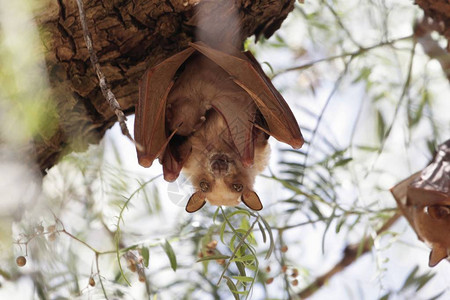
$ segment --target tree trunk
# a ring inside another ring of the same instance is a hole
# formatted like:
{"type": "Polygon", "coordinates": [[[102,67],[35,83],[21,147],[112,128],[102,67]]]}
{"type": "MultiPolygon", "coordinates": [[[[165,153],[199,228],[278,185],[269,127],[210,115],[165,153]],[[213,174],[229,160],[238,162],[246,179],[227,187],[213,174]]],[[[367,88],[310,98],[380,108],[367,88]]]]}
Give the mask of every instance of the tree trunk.
{"type": "MultiPolygon", "coordinates": [[[[138,97],[138,82],[145,70],[186,47],[188,42],[194,38],[196,21],[194,9],[194,5],[209,5],[211,10],[222,4],[222,0],[97,0],[84,2],[88,25],[101,68],[112,90],[125,113],[132,114],[138,97]]],[[[35,158],[42,172],[54,165],[62,155],[72,151],[84,151],[88,145],[98,143],[105,133],[116,121],[116,117],[101,93],[96,75],[90,61],[81,26],[76,1],[72,0],[51,1],[36,14],[36,21],[40,29],[42,41],[46,50],[45,57],[54,100],[57,108],[57,129],[49,136],[40,135],[34,139],[35,158]]],[[[294,7],[294,0],[233,0],[239,11],[242,39],[252,35],[270,37],[294,7]]]]}
{"type": "Polygon", "coordinates": [[[450,52],[450,4],[448,0],[416,0],[416,3],[423,9],[426,18],[430,18],[435,25],[433,29],[438,32],[447,39],[447,52],[450,52]]]}

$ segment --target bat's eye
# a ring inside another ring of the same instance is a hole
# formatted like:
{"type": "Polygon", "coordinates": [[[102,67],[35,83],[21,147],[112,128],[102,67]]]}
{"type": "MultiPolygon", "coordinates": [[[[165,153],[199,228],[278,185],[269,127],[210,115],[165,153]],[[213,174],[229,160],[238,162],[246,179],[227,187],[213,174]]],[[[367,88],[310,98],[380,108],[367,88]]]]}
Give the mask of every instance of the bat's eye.
{"type": "Polygon", "coordinates": [[[241,184],[233,184],[232,186],[235,191],[237,192],[241,192],[243,189],[243,185],[241,184]]]}
{"type": "Polygon", "coordinates": [[[434,205],[428,207],[427,211],[430,216],[435,219],[442,219],[450,215],[450,206],[438,205],[434,205]]]}
{"type": "Polygon", "coordinates": [[[208,192],[209,190],[209,184],[207,182],[203,181],[199,183],[200,187],[200,188],[202,192],[208,192]]]}

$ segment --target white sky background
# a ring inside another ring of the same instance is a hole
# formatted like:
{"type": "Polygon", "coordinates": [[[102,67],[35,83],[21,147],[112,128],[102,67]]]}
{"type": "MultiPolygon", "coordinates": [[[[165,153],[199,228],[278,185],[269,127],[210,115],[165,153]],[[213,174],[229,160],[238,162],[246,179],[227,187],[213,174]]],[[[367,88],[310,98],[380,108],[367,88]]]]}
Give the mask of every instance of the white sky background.
{"type": "MultiPolygon", "coordinates": [[[[409,225],[402,218],[391,230],[403,233],[388,247],[393,237],[389,234],[375,245],[378,250],[366,255],[340,274],[334,276],[328,285],[315,294],[312,299],[376,299],[382,296],[387,289],[399,289],[414,266],[418,264],[422,273],[428,270],[428,248],[418,240],[409,225]]],[[[423,168],[430,158],[423,141],[429,137],[430,128],[423,124],[420,130],[416,130],[410,144],[418,144],[405,153],[404,144],[406,132],[403,119],[404,113],[400,113],[384,152],[376,162],[375,169],[384,169],[384,176],[373,175],[359,181],[361,206],[375,200],[380,207],[394,207],[395,201],[387,190],[399,181],[413,172],[423,168]],[[374,187],[383,187],[385,192],[374,191],[374,187]]],[[[365,232],[372,232],[375,228],[362,228],[348,236],[345,231],[335,235],[333,228],[326,234],[325,255],[321,252],[323,224],[315,227],[307,226],[289,231],[285,234],[285,239],[290,248],[287,254],[298,266],[308,268],[313,275],[320,275],[334,265],[341,257],[346,241],[357,242],[365,232]]],[[[342,65],[336,62],[331,69],[327,63],[319,64],[316,71],[290,72],[275,78],[274,83],[282,92],[297,118],[301,127],[305,126],[311,128],[315,126],[314,120],[300,108],[304,106],[319,114],[331,90],[342,65]],[[319,81],[315,96],[308,92],[310,84],[319,81]]],[[[292,48],[305,48],[307,55],[297,58],[284,50],[255,45],[257,58],[260,62],[267,61],[276,71],[328,56],[333,53],[326,44],[321,48],[308,41],[304,23],[292,14],[277,33],[283,37],[292,48]]],[[[356,111],[366,96],[363,83],[352,85],[348,78],[341,89],[333,96],[318,130],[343,147],[347,146],[356,111]]],[[[137,235],[134,239],[138,241],[153,240],[170,232],[171,225],[186,217],[183,206],[175,205],[167,196],[169,185],[160,178],[155,181],[159,189],[163,209],[161,216],[142,222],[130,222],[142,214],[140,202],[135,200],[133,209],[125,214],[125,220],[141,234],[143,228],[148,228],[148,235],[137,235]]],[[[441,74],[440,66],[435,62],[426,63],[426,56],[421,57],[421,48],[417,46],[418,58],[414,65],[414,74],[420,74],[425,67],[433,78],[428,84],[435,103],[434,117],[443,131],[450,128],[450,92],[448,82],[441,74]]],[[[352,36],[364,46],[370,46],[379,43],[381,34],[376,24],[381,28],[382,18],[363,2],[363,12],[351,9],[360,4],[357,0],[338,4],[341,12],[353,15],[345,25],[351,32],[352,36]]],[[[123,168],[146,178],[161,174],[162,170],[157,161],[149,170],[138,166],[134,146],[122,135],[117,124],[105,135],[105,162],[116,164],[112,144],[116,145],[119,151],[123,168]]],[[[411,34],[411,20],[421,12],[412,6],[410,1],[398,1],[384,3],[391,8],[388,20],[389,38],[397,38],[411,34]]],[[[420,295],[425,299],[433,296],[446,287],[446,292],[440,299],[448,299],[450,295],[450,264],[444,261],[431,270],[437,274],[420,295]]],[[[370,118],[372,106],[365,100],[354,144],[375,144],[376,121],[370,118]]],[[[274,181],[259,177],[255,187],[265,206],[274,201],[291,194],[274,181]]],[[[5,281],[0,291],[0,299],[29,299],[31,292],[31,283],[25,279],[13,284],[5,281]]],[[[396,76],[404,80],[409,51],[399,58],[403,70],[397,74],[388,73],[394,68],[375,68],[372,74],[374,80],[389,76],[396,76]]],[[[49,195],[58,192],[50,190],[61,188],[56,181],[58,169],[54,168],[46,178],[44,188],[49,195]]],[[[155,269],[167,266],[168,260],[162,252],[154,252],[149,267],[155,269]]],[[[286,147],[271,139],[272,152],[271,169],[277,172],[280,156],[276,149],[286,147]]],[[[394,115],[392,109],[399,95],[391,95],[391,102],[376,104],[382,106],[388,124],[394,115]]],[[[339,178],[349,190],[341,190],[341,196],[355,197],[353,178],[339,178]]],[[[74,211],[67,215],[66,226],[76,228],[83,218],[74,211]]],[[[361,175],[361,164],[373,158],[361,155],[354,157],[354,172],[361,175]]],[[[3,162],[0,167],[4,174],[25,178],[21,173],[10,173],[13,168],[3,162]]],[[[87,236],[86,240],[101,247],[100,235],[94,232],[87,236]]],[[[272,285],[268,286],[273,296],[277,296],[281,281],[278,277],[272,285]]],[[[144,287],[137,281],[133,283],[132,292],[138,299],[144,287]]],[[[303,9],[311,12],[318,3],[306,0],[303,9]]],[[[163,281],[173,278],[174,273],[166,270],[159,278],[163,281]]],[[[180,248],[174,247],[179,260],[187,259],[180,248]]],[[[262,292],[255,288],[253,299],[260,299],[262,292]]],[[[34,266],[31,260],[23,272],[30,272],[34,266]]],[[[16,189],[9,188],[10,192],[19,193],[24,189],[21,185],[16,189]]],[[[129,128],[132,132],[134,118],[130,117],[128,122],[129,128]]],[[[86,260],[84,268],[88,274],[91,262],[86,260]]],[[[84,257],[92,257],[87,251],[84,257]]],[[[409,47],[408,41],[401,46],[409,47]]],[[[393,299],[404,299],[403,295],[393,299]]],[[[374,1],[381,5],[384,1],[374,1]]],[[[182,276],[178,271],[174,276],[182,276]]],[[[415,298],[413,292],[409,298],[415,298]]],[[[347,51],[352,51],[350,44],[347,51]]],[[[278,224],[284,223],[277,219],[278,224]]],[[[16,195],[13,199],[21,198],[16,195]]],[[[262,265],[269,263],[262,261],[262,265]]]]}

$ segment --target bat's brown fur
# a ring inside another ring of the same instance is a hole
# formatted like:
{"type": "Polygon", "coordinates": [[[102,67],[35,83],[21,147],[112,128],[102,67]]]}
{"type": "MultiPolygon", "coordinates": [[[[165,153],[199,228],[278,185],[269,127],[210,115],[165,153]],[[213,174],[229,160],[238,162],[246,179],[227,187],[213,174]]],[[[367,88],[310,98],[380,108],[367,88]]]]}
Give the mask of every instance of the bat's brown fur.
{"type": "Polygon", "coordinates": [[[261,131],[256,135],[254,161],[252,166],[244,167],[236,150],[232,147],[233,143],[230,133],[229,126],[221,115],[211,107],[211,99],[225,98],[235,105],[239,105],[242,110],[248,110],[248,120],[235,120],[235,122],[249,122],[256,109],[254,102],[243,89],[237,86],[223,70],[207,58],[200,56],[196,56],[188,61],[183,72],[178,79],[168,97],[168,108],[166,113],[170,130],[177,130],[177,134],[189,137],[184,147],[192,147],[192,152],[185,163],[182,171],[190,180],[198,191],[200,182],[206,182],[209,186],[209,190],[205,193],[206,199],[210,204],[218,205],[234,206],[240,204],[240,197],[243,192],[248,190],[252,191],[255,178],[267,165],[270,151],[265,134],[261,131]],[[212,167],[218,156],[222,157],[227,170],[223,172],[215,172],[212,167]],[[233,188],[233,184],[242,184],[242,191],[238,192],[233,188]]]}
{"type": "Polygon", "coordinates": [[[213,205],[219,205],[234,206],[240,203],[240,197],[243,191],[249,190],[252,191],[256,175],[263,171],[267,165],[270,152],[270,148],[266,140],[263,136],[256,142],[254,163],[253,166],[245,168],[242,164],[237,154],[229,145],[231,144],[230,137],[226,124],[221,116],[216,111],[212,111],[208,114],[204,125],[189,138],[189,144],[192,145],[192,152],[185,164],[182,171],[190,180],[196,189],[200,191],[200,182],[206,182],[209,186],[209,191],[205,193],[207,201],[213,205]],[[226,158],[227,171],[218,173],[213,170],[214,157],[221,156],[226,158]],[[243,184],[242,192],[237,192],[233,189],[233,184],[243,184]]]}

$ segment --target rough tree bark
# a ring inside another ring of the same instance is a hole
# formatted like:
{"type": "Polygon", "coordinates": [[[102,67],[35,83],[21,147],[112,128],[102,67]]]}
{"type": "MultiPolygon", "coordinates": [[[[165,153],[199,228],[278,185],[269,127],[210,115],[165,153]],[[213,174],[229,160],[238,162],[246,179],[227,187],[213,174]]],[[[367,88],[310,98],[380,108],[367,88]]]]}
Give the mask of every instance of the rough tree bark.
{"type": "MultiPolygon", "coordinates": [[[[207,0],[96,0],[85,2],[86,15],[101,68],[120,104],[126,114],[132,114],[137,100],[138,82],[145,70],[186,47],[188,42],[193,40],[196,22],[193,6],[198,5],[208,5],[213,9],[222,2],[207,0]]],[[[34,145],[35,159],[43,173],[57,162],[61,156],[68,152],[85,150],[89,144],[98,143],[105,133],[116,121],[116,117],[101,93],[95,73],[91,65],[82,32],[76,1],[70,0],[50,1],[36,13],[36,21],[40,29],[53,96],[57,109],[57,121],[56,130],[49,136],[41,135],[35,138],[34,145]]],[[[239,9],[242,39],[252,35],[270,37],[279,27],[294,6],[294,0],[233,0],[239,9]]]]}

